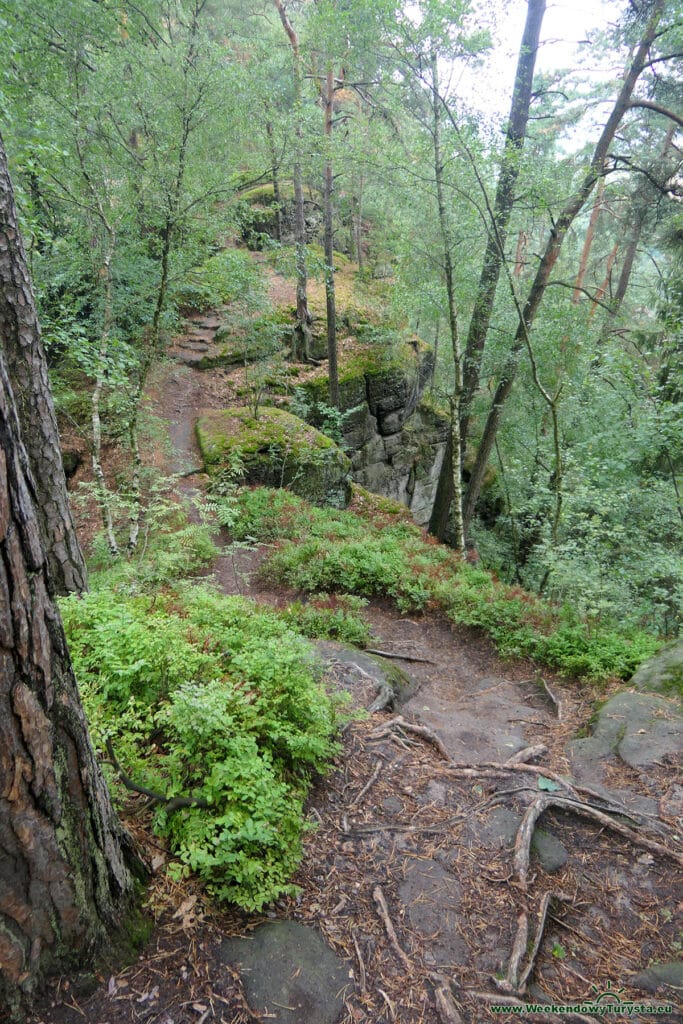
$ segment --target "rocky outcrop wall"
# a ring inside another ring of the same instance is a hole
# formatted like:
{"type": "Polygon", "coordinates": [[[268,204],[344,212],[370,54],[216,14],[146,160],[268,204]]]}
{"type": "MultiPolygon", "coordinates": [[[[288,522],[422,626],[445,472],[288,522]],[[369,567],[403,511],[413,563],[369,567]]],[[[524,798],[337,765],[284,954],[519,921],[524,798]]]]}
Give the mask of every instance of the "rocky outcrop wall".
{"type": "MultiPolygon", "coordinates": [[[[424,526],[429,522],[449,432],[449,420],[422,400],[424,389],[432,374],[433,354],[410,346],[410,354],[383,368],[360,362],[353,368],[342,370],[340,382],[340,400],[343,413],[342,428],[343,446],[350,456],[352,478],[370,491],[396,500],[408,507],[417,523],[424,526]]],[[[320,403],[328,402],[328,380],[323,378],[306,384],[305,389],[311,402],[310,421],[320,424],[320,403]]]]}

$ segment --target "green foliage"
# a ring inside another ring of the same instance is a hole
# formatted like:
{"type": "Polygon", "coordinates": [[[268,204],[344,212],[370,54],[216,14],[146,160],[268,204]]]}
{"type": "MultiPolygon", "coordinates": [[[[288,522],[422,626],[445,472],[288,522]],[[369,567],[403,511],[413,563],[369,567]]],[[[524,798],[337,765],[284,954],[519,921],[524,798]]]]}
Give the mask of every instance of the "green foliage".
{"type": "Polygon", "coordinates": [[[329,595],[323,592],[314,593],[306,602],[297,601],[290,605],[283,614],[284,619],[305,636],[313,638],[330,639],[360,647],[365,647],[370,643],[371,637],[370,630],[360,614],[367,601],[350,594],[329,595]]]}
{"type": "MultiPolygon", "coordinates": [[[[124,557],[111,554],[104,534],[98,534],[93,541],[90,563],[91,586],[98,590],[107,587],[125,588],[132,593],[153,591],[163,585],[196,573],[213,561],[217,552],[212,537],[216,530],[216,519],[210,506],[203,510],[207,513],[200,522],[194,522],[190,516],[189,502],[181,502],[176,491],[177,478],[173,477],[159,477],[153,473],[145,476],[145,488],[141,537],[137,550],[124,557]]],[[[124,489],[110,497],[113,516],[123,546],[132,504],[124,489]]],[[[87,511],[97,501],[97,491],[94,484],[82,484],[72,497],[72,502],[87,511]]]]}
{"type": "Polygon", "coordinates": [[[123,767],[132,778],[168,799],[181,795],[208,802],[209,807],[190,806],[168,813],[160,803],[154,827],[168,839],[183,868],[197,872],[214,895],[255,911],[291,888],[288,881],[301,856],[304,799],[312,774],[323,771],[334,749],[335,706],[319,682],[319,670],[308,642],[290,625],[297,613],[284,618],[242,599],[224,597],[207,588],[186,587],[151,596],[132,596],[107,588],[61,602],[65,629],[95,743],[101,749],[109,738],[123,767]]]}
{"type": "Polygon", "coordinates": [[[262,570],[266,575],[307,593],[340,592],[364,596],[390,596],[403,611],[439,608],[455,623],[484,629],[504,657],[530,657],[568,674],[599,680],[612,676],[629,679],[638,665],[658,649],[656,637],[635,628],[615,629],[584,620],[518,588],[501,583],[487,571],[462,561],[450,549],[428,542],[413,523],[388,522],[371,507],[367,518],[347,511],[313,508],[295,497],[261,489],[242,491],[238,498],[240,513],[234,529],[237,536],[244,534],[261,540],[280,541],[262,570]]]}
{"type": "Polygon", "coordinates": [[[258,266],[247,251],[232,248],[223,250],[211,256],[200,265],[189,271],[182,282],[174,290],[173,299],[184,313],[199,312],[236,302],[250,309],[259,308],[265,302],[263,280],[258,266]]]}

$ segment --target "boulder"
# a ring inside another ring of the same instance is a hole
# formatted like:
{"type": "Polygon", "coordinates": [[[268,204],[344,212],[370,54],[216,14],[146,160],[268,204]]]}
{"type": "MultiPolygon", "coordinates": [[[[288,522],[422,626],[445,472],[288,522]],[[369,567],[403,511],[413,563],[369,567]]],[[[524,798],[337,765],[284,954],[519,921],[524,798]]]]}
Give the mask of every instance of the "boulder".
{"type": "Polygon", "coordinates": [[[344,1009],[344,995],[350,986],[348,969],[324,941],[316,930],[294,921],[273,921],[260,926],[247,938],[230,938],[223,941],[220,954],[223,962],[239,969],[249,1007],[260,1019],[262,1015],[279,1024],[335,1024],[344,1009]]]}
{"type": "Polygon", "coordinates": [[[631,684],[636,690],[676,695],[683,700],[683,639],[679,639],[665,646],[655,655],[642,664],[631,680],[631,684]]]}
{"type": "Polygon", "coordinates": [[[395,702],[405,701],[416,692],[416,685],[407,674],[390,661],[376,655],[371,655],[333,641],[320,640],[315,643],[316,651],[325,666],[328,679],[343,689],[358,697],[360,703],[370,707],[380,695],[386,698],[390,707],[395,702]]]}
{"type": "MultiPolygon", "coordinates": [[[[407,507],[418,524],[426,526],[430,517],[450,429],[447,417],[422,400],[422,392],[432,372],[433,356],[418,340],[397,345],[390,353],[382,358],[372,349],[357,354],[340,369],[340,405],[343,416],[341,427],[344,449],[350,453],[353,480],[371,492],[393,499],[407,507]]],[[[325,376],[303,385],[311,406],[309,421],[320,426],[319,406],[329,403],[329,383],[325,376]]]]}
{"type": "Polygon", "coordinates": [[[677,755],[683,747],[683,718],[675,702],[657,695],[624,691],[617,694],[602,705],[595,716],[590,737],[574,740],[570,746],[570,755],[578,773],[584,776],[597,769],[601,761],[616,756],[632,768],[643,768],[677,755]]]}
{"type": "Polygon", "coordinates": [[[207,472],[212,475],[231,465],[237,454],[244,467],[243,478],[245,482],[275,487],[285,487],[314,504],[345,508],[350,498],[350,460],[331,439],[290,413],[274,407],[263,407],[256,419],[249,408],[234,407],[221,410],[208,410],[200,416],[196,425],[197,438],[207,472]]]}

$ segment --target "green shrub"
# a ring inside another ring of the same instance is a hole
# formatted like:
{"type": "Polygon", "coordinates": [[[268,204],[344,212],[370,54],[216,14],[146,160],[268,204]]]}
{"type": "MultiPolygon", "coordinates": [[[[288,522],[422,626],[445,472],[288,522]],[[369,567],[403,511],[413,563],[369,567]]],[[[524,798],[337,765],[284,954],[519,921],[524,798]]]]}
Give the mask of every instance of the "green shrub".
{"type": "Polygon", "coordinates": [[[365,647],[370,643],[371,635],[368,627],[360,615],[360,610],[367,602],[356,596],[345,594],[331,596],[325,593],[317,593],[310,598],[308,602],[293,602],[283,614],[284,619],[305,636],[313,638],[330,639],[360,647],[365,647]]]}
{"type": "Polygon", "coordinates": [[[639,663],[656,651],[660,642],[653,636],[630,626],[621,629],[580,619],[523,590],[499,582],[490,572],[462,561],[451,550],[427,540],[413,523],[387,520],[371,505],[365,517],[351,512],[312,508],[300,499],[261,488],[239,494],[236,527],[237,536],[244,531],[254,538],[279,542],[261,571],[267,576],[309,594],[326,592],[391,597],[402,611],[422,610],[430,606],[442,610],[456,624],[484,629],[504,657],[531,657],[567,674],[600,680],[613,676],[628,679],[639,663]]]}
{"type": "Polygon", "coordinates": [[[66,633],[94,739],[101,752],[110,740],[127,775],[164,797],[187,796],[209,805],[183,807],[169,814],[161,802],[155,816],[155,828],[168,839],[181,864],[180,871],[196,871],[213,894],[253,911],[290,889],[288,881],[301,855],[304,799],[313,773],[323,771],[335,748],[336,706],[321,686],[319,668],[309,643],[283,618],[244,599],[224,597],[205,587],[188,586],[151,596],[133,596],[106,589],[61,602],[66,633]]]}

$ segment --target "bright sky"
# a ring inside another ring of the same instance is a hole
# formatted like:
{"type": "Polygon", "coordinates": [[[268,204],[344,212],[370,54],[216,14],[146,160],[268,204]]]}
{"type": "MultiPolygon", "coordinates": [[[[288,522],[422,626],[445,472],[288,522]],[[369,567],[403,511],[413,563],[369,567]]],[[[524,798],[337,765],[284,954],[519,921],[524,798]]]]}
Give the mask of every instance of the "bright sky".
{"type": "MultiPolygon", "coordinates": [[[[598,30],[603,29],[614,20],[624,6],[623,0],[549,0],[543,23],[542,39],[536,66],[537,71],[550,72],[558,68],[572,68],[580,59],[588,74],[588,68],[597,75],[606,75],[604,60],[601,66],[598,53],[586,41],[598,30]]],[[[465,90],[469,99],[481,112],[496,119],[507,117],[513,82],[527,6],[524,0],[513,0],[507,7],[507,12],[496,15],[497,27],[495,33],[497,44],[485,67],[474,73],[467,72],[457,86],[457,92],[465,90]]]]}

